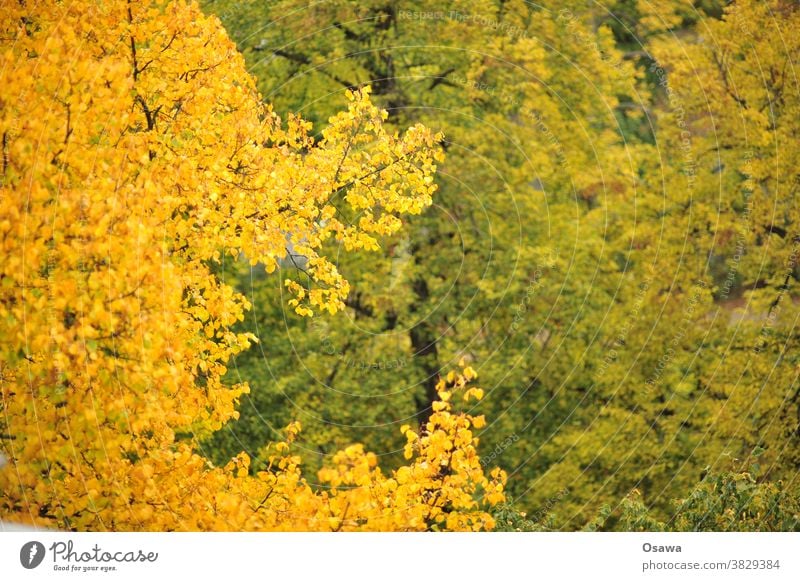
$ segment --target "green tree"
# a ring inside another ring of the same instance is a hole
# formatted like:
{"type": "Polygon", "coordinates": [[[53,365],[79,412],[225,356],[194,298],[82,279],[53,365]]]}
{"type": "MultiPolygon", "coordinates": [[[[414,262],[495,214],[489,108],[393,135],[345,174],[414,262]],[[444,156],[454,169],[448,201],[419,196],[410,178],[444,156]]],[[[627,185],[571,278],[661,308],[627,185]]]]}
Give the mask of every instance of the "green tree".
{"type": "Polygon", "coordinates": [[[234,270],[255,308],[249,330],[288,337],[237,358],[237,371],[245,379],[269,379],[243,403],[242,418],[211,444],[211,454],[257,441],[271,427],[297,416],[320,425],[306,445],[309,461],[318,462],[345,440],[358,439],[379,450],[401,450],[393,425],[426,418],[440,371],[464,357],[478,369],[486,395],[476,409],[490,418],[481,443],[508,472],[513,508],[534,515],[545,510],[554,528],[578,528],[591,520],[602,505],[616,506],[636,488],[659,519],[668,517],[710,466],[717,473],[763,449],[761,481],[789,478],[797,470],[798,361],[790,349],[796,338],[796,208],[793,204],[797,94],[788,84],[797,49],[797,10],[791,2],[740,2],[722,12],[717,4],[616,2],[609,11],[579,2],[448,2],[434,7],[422,2],[278,2],[270,4],[208,1],[208,6],[222,17],[259,80],[261,90],[281,111],[313,106],[322,122],[344,88],[370,83],[391,124],[400,129],[419,121],[445,133],[448,157],[437,176],[439,187],[432,211],[411,220],[408,236],[378,256],[343,256],[338,265],[359,290],[347,298],[348,321],[300,320],[282,308],[281,287],[248,268],[234,270]]]}

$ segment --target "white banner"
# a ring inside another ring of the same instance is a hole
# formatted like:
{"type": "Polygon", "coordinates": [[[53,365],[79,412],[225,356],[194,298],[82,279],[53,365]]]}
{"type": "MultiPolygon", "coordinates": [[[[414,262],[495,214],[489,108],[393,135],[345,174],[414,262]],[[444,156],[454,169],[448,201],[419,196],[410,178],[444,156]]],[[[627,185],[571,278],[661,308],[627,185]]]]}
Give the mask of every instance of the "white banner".
{"type": "Polygon", "coordinates": [[[260,579],[346,581],[385,579],[431,580],[470,579],[614,579],[770,579],[800,580],[800,535],[789,533],[423,533],[412,534],[372,533],[329,534],[279,533],[66,533],[26,531],[0,533],[0,580],[67,579],[92,579],[123,580],[196,578],[203,581],[260,579]]]}

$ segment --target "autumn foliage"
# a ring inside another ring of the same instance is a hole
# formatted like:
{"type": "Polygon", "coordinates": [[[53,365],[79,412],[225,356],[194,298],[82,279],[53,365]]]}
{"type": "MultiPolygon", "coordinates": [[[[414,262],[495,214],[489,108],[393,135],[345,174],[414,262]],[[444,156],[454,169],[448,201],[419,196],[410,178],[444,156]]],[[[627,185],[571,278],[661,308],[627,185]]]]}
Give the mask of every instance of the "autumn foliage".
{"type": "Polygon", "coordinates": [[[417,214],[431,204],[440,136],[417,124],[400,135],[384,129],[385,114],[371,104],[368,89],[348,93],[347,109],[334,116],[318,137],[299,116],[281,120],[262,100],[239,54],[216,18],[204,16],[193,2],[29,2],[3,0],[0,6],[0,135],[3,141],[0,204],[0,386],[0,446],[9,463],[0,472],[0,518],[73,530],[472,530],[493,528],[487,508],[503,500],[504,473],[483,474],[474,431],[484,420],[451,409],[450,397],[480,397],[481,392],[464,384],[475,375],[469,367],[439,384],[440,401],[421,430],[405,428],[407,465],[384,474],[375,455],[356,444],[340,451],[318,475],[325,487],[307,484],[291,446],[301,429],[298,422],[286,427],[284,442],[266,443],[258,462],[242,453],[224,467],[214,466],[196,451],[196,438],[213,432],[237,416],[236,403],[250,387],[222,383],[228,361],[257,339],[233,329],[250,304],[218,274],[224,261],[249,261],[273,271],[288,260],[300,265],[297,280],[287,280],[292,306],[301,316],[340,310],[350,290],[327,251],[334,246],[349,252],[377,250],[379,237],[399,231],[403,214],[417,214]]]}
{"type": "Polygon", "coordinates": [[[800,100],[794,65],[800,58],[800,4],[787,0],[607,0],[447,0],[435,7],[423,0],[197,0],[0,0],[0,519],[71,530],[797,530],[800,526],[800,235],[799,231],[800,100]]]}
{"type": "Polygon", "coordinates": [[[229,272],[256,306],[242,328],[269,328],[282,337],[236,357],[236,372],[261,387],[242,397],[241,418],[212,436],[209,455],[225,457],[243,448],[253,450],[271,429],[264,417],[287,423],[300,410],[314,450],[305,460],[312,465],[354,438],[373,450],[399,450],[403,441],[389,421],[424,415],[436,399],[435,381],[463,356],[479,371],[485,395],[471,410],[490,419],[480,438],[484,460],[508,470],[507,504],[495,511],[497,528],[516,530],[661,530],[797,530],[800,526],[800,356],[797,349],[800,312],[799,98],[800,4],[789,0],[604,0],[487,0],[405,1],[201,0],[205,10],[218,14],[277,111],[303,110],[319,126],[337,108],[344,88],[369,81],[374,102],[388,109],[387,123],[401,129],[419,122],[446,133],[447,156],[437,169],[435,205],[409,221],[401,236],[373,255],[350,254],[339,263],[353,287],[344,315],[333,319],[285,317],[281,286],[245,267],[229,272]]]}

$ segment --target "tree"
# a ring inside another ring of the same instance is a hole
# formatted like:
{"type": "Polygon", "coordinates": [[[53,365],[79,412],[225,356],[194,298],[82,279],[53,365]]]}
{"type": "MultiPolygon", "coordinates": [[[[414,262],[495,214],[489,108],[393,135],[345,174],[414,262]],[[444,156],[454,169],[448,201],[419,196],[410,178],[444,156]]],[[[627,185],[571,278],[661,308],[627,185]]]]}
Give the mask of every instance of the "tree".
{"type": "Polygon", "coordinates": [[[621,503],[619,514],[614,517],[620,519],[621,529],[632,531],[676,531],[687,532],[698,531],[721,532],[797,531],[800,526],[800,508],[797,494],[786,488],[786,483],[779,481],[758,481],[756,475],[747,472],[708,475],[696,485],[687,497],[676,502],[675,513],[668,522],[661,522],[652,517],[636,491],[621,503]]]}
{"type": "Polygon", "coordinates": [[[487,478],[475,452],[481,417],[451,411],[448,399],[459,389],[467,398],[481,394],[465,383],[475,375],[469,367],[439,386],[437,407],[422,430],[405,430],[407,465],[387,475],[377,467],[377,457],[359,445],[346,447],[318,477],[329,488],[320,491],[308,485],[289,446],[298,437],[300,423],[290,423],[281,442],[266,445],[258,464],[242,453],[220,468],[196,453],[197,440],[237,417],[236,402],[250,387],[223,383],[229,359],[257,339],[233,328],[251,305],[224,278],[223,263],[246,260],[271,272],[288,260],[301,266],[298,278],[284,280],[293,310],[302,317],[341,310],[351,288],[330,258],[332,251],[376,250],[379,236],[399,231],[402,214],[417,214],[430,205],[440,137],[418,124],[399,135],[384,129],[385,114],[371,104],[368,90],[349,92],[348,110],[333,115],[319,137],[312,137],[310,123],[290,114],[284,123],[262,101],[240,56],[215,17],[205,17],[194,2],[42,2],[31,5],[4,0],[0,18],[3,93],[0,104],[3,163],[0,196],[0,235],[5,259],[0,267],[0,312],[2,412],[0,445],[10,464],[0,471],[0,513],[6,518],[73,530],[458,529],[491,528],[493,520],[483,508],[503,500],[503,473],[487,478]]]}
{"type": "MultiPolygon", "coordinates": [[[[602,360],[604,348],[595,338],[618,288],[634,277],[605,240],[622,232],[633,211],[629,199],[635,183],[634,147],[626,145],[619,120],[641,117],[641,109],[624,106],[647,97],[635,67],[622,59],[607,28],[596,35],[591,24],[567,11],[539,9],[522,2],[451,3],[432,13],[420,2],[389,9],[385,3],[335,2],[307,9],[292,1],[273,5],[212,3],[208,6],[224,15],[261,83],[262,91],[286,108],[317,102],[351,84],[370,81],[398,128],[420,120],[445,132],[449,157],[439,173],[438,211],[411,220],[408,245],[390,250],[382,261],[342,263],[359,290],[347,300],[351,325],[314,328],[285,316],[289,349],[275,348],[237,358],[237,370],[246,377],[275,376],[279,381],[245,399],[242,419],[217,435],[224,449],[268,429],[259,415],[304,412],[304,420],[317,422],[329,437],[314,444],[321,459],[354,429],[375,448],[400,449],[387,422],[424,421],[436,393],[432,387],[449,362],[464,356],[474,361],[489,388],[480,406],[495,418],[483,438],[490,448],[504,448],[498,460],[511,470],[510,487],[528,511],[563,488],[560,482],[550,490],[532,483],[553,461],[542,455],[529,459],[570,416],[591,378],[575,368],[575,357],[591,345],[584,359],[602,360]],[[385,393],[381,368],[396,361],[413,389],[385,393]],[[516,434],[514,447],[501,444],[516,434]]],[[[253,329],[281,316],[277,285],[263,284],[245,272],[242,285],[262,310],[254,313],[253,329]]]]}
{"type": "Polygon", "coordinates": [[[291,110],[311,102],[320,112],[331,108],[337,93],[369,81],[398,129],[419,121],[445,132],[448,157],[438,173],[437,210],[411,220],[407,243],[388,247],[382,258],[355,256],[340,263],[357,290],[346,301],[349,324],[309,324],[283,312],[279,287],[244,269],[239,284],[259,307],[245,327],[252,330],[283,319],[287,340],[237,358],[237,371],[245,377],[276,377],[277,381],[247,396],[240,421],[217,433],[214,446],[252,445],[272,429],[261,418],[300,413],[320,427],[306,454],[320,463],[353,432],[377,449],[400,450],[392,424],[425,419],[435,398],[435,385],[450,360],[473,359],[487,390],[477,409],[492,419],[482,439],[507,471],[516,510],[551,515],[558,528],[577,528],[589,523],[602,505],[616,506],[635,489],[641,492],[658,518],[670,518],[674,498],[684,498],[710,466],[716,474],[764,449],[762,481],[790,480],[797,454],[797,363],[793,355],[797,271],[791,231],[796,93],[786,88],[798,49],[789,37],[799,24],[792,2],[739,2],[722,12],[717,2],[618,3],[608,11],[576,2],[449,2],[433,11],[423,3],[329,2],[312,6],[289,0],[272,4],[208,1],[233,33],[261,85],[279,109],[291,110]],[[387,367],[414,389],[385,390],[387,367]],[[741,296],[748,311],[734,311],[741,296]]]}

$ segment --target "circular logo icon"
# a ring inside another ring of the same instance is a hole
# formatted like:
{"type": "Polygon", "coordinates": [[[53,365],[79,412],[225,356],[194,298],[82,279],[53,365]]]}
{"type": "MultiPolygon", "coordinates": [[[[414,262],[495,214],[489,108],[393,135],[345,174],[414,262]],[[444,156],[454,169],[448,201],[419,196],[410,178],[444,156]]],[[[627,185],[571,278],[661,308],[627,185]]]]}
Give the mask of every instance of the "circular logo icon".
{"type": "Polygon", "coordinates": [[[24,544],[20,551],[20,561],[23,567],[27,569],[33,569],[40,565],[45,556],[45,548],[43,544],[37,541],[32,541],[24,544]]]}

